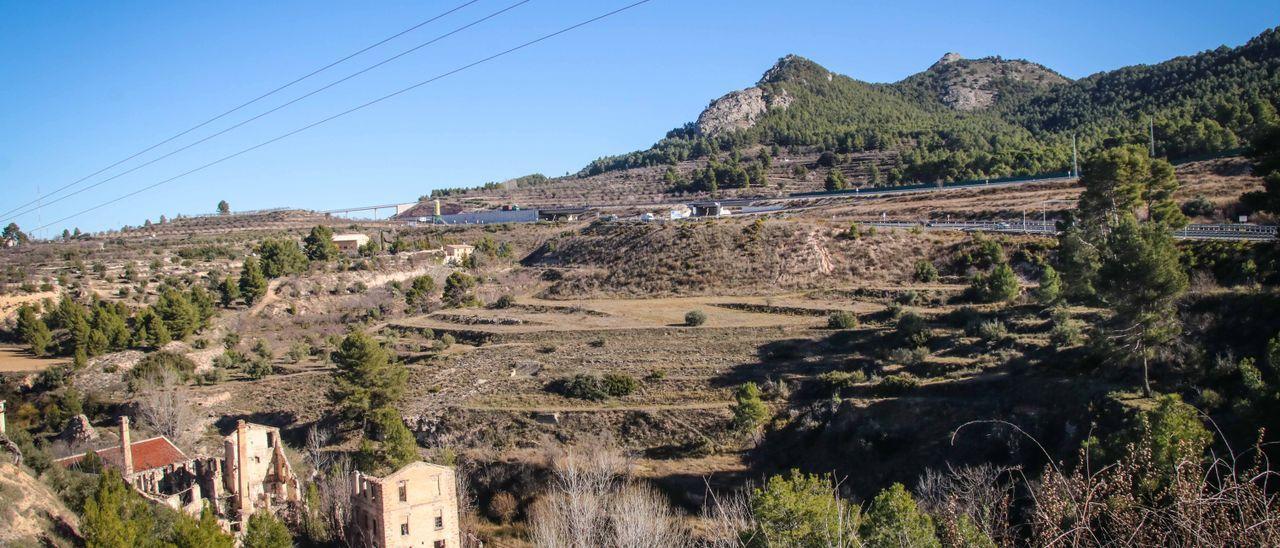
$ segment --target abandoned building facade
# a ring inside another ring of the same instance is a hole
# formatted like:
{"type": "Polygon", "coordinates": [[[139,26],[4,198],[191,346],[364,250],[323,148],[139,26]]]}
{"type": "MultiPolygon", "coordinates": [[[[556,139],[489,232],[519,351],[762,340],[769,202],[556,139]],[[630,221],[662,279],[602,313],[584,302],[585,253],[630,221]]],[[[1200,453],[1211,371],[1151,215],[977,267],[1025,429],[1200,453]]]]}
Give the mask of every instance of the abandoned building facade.
{"type": "MultiPolygon", "coordinates": [[[[198,516],[207,502],[229,531],[235,531],[257,510],[277,512],[296,510],[301,503],[300,484],[284,455],[279,429],[272,427],[239,421],[234,432],[223,439],[223,455],[213,457],[189,457],[165,437],[161,436],[135,442],[131,440],[128,417],[120,417],[120,445],[94,451],[104,466],[119,471],[125,481],[146,498],[198,516]]],[[[54,462],[67,468],[79,464],[89,453],[59,459],[54,462]]]]}
{"type": "Polygon", "coordinates": [[[352,526],[356,545],[372,548],[420,547],[437,548],[461,547],[455,473],[452,468],[423,462],[415,462],[381,478],[355,472],[351,479],[352,526]]]}

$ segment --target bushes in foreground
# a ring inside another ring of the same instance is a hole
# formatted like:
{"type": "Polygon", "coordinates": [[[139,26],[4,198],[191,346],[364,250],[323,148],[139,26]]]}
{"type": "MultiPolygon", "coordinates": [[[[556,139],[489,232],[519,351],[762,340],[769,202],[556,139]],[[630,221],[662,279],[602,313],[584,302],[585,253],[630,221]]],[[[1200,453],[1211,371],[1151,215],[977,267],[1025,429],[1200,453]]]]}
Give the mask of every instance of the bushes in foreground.
{"type": "Polygon", "coordinates": [[[585,373],[581,373],[569,378],[556,381],[549,386],[550,390],[572,398],[597,401],[630,395],[639,389],[639,381],[628,375],[620,373],[606,373],[600,376],[585,373]]]}

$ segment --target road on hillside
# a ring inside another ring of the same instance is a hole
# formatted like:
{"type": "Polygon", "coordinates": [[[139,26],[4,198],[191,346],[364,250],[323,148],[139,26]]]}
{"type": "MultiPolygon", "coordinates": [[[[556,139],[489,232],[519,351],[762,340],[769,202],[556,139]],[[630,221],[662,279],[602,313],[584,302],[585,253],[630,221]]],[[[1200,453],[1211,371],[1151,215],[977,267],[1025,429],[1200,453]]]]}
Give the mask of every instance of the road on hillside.
{"type": "MultiPolygon", "coordinates": [[[[901,228],[921,227],[928,230],[949,230],[1022,234],[1056,235],[1058,231],[1053,222],[1028,220],[1028,221],[943,221],[922,222],[902,221],[871,221],[863,223],[870,226],[901,228]]],[[[1208,240],[1256,241],[1272,241],[1277,239],[1277,226],[1251,224],[1192,224],[1173,233],[1179,239],[1208,240]]]]}

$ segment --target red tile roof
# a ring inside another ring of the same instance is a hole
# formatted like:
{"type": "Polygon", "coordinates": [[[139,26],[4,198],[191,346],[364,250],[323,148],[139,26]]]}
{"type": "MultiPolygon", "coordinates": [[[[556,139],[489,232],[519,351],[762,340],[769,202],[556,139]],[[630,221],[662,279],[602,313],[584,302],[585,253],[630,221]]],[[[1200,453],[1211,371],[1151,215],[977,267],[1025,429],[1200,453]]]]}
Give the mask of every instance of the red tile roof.
{"type": "MultiPolygon", "coordinates": [[[[131,443],[130,449],[132,453],[134,472],[139,472],[159,468],[189,460],[184,453],[165,437],[156,437],[131,443]]],[[[118,470],[123,468],[119,445],[95,451],[105,465],[118,470]]],[[[70,467],[80,462],[86,456],[82,454],[55,460],[55,462],[65,467],[70,467]]]]}

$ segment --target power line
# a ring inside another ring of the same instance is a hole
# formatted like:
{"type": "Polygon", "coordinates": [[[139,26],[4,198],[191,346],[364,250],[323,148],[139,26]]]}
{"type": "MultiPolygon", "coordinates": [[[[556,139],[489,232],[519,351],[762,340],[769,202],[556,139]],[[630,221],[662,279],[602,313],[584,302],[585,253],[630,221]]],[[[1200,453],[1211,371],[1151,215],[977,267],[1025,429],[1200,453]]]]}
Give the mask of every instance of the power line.
{"type": "Polygon", "coordinates": [[[640,0],[606,13],[569,26],[443,73],[338,113],[252,146],[166,179],[62,218],[34,229],[38,231],[123,200],[255,150],[287,138],[315,127],[434,82],[552,38],[623,12],[651,1],[652,0],[640,0]]]}
{"type": "MultiPolygon", "coordinates": [[[[42,206],[48,206],[92,189],[199,145],[294,104],[416,51],[504,13],[530,1],[531,0],[521,0],[516,3],[403,51],[395,55],[291,100],[212,134],[98,182],[55,199],[42,206]]],[[[7,220],[15,219],[36,210],[42,205],[14,215],[7,220]]]]}
{"type": "Polygon", "coordinates": [[[200,123],[90,174],[19,206],[0,215],[5,216],[76,185],[190,133],[213,122],[223,118],[257,102],[368,51],[462,9],[480,0],[470,0],[381,40],[306,74],[200,123]]]}
{"type": "MultiPolygon", "coordinates": [[[[490,19],[526,3],[531,0],[523,0],[431,39],[358,71],[252,117],[160,156],[93,184],[62,196],[42,205],[48,206],[92,189],[199,145],[294,104],[388,63],[490,19]]],[[[36,211],[34,208],[16,214],[5,221],[36,211]]]]}

